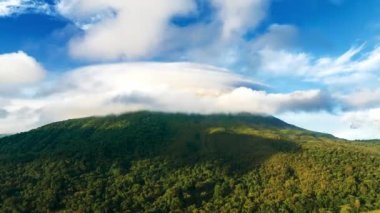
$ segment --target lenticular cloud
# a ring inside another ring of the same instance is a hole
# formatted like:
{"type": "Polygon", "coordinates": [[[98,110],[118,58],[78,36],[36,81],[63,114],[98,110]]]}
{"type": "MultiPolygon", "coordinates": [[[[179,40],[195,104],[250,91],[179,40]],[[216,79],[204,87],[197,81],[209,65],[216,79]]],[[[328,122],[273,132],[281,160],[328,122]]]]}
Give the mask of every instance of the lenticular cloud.
{"type": "Polygon", "coordinates": [[[6,98],[2,101],[1,109],[7,112],[4,118],[0,119],[0,132],[24,131],[48,123],[66,119],[97,115],[117,114],[129,111],[146,110],[173,112],[202,113],[206,114],[224,112],[230,113],[245,112],[270,114],[289,111],[316,111],[326,109],[325,105],[315,104],[327,102],[326,96],[318,90],[303,91],[280,94],[264,92],[266,86],[254,81],[248,80],[239,75],[220,68],[204,65],[188,63],[120,63],[122,64],[99,65],[81,68],[67,72],[55,80],[49,80],[42,84],[36,85],[32,90],[36,92],[33,96],[20,94],[16,97],[6,98]]]}

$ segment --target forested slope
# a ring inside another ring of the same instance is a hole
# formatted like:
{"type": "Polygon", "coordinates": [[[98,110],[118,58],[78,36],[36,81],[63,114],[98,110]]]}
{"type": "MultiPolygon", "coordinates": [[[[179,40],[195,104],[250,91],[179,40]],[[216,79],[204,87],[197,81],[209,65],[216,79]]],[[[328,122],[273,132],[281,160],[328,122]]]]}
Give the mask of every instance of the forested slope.
{"type": "Polygon", "coordinates": [[[380,209],[380,146],[376,143],[352,142],[338,139],[329,135],[307,131],[285,123],[273,117],[259,116],[246,114],[232,115],[193,115],[138,112],[118,116],[96,117],[54,123],[29,132],[15,135],[0,139],[0,212],[7,212],[178,212],[354,212],[380,209]]]}

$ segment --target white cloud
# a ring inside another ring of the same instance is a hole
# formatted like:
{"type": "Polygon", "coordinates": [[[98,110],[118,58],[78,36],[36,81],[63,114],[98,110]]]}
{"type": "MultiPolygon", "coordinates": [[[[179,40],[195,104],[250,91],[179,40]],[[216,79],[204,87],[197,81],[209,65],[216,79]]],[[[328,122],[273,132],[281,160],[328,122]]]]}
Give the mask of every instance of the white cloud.
{"type": "Polygon", "coordinates": [[[277,75],[290,76],[298,76],[303,77],[308,80],[313,80],[330,84],[348,84],[357,83],[359,79],[361,82],[367,80],[372,77],[371,73],[380,71],[380,47],[375,48],[374,50],[361,57],[358,57],[359,53],[362,53],[363,46],[356,48],[352,48],[343,54],[335,58],[331,57],[316,58],[306,53],[301,52],[299,53],[294,53],[284,50],[276,50],[268,48],[265,48],[259,51],[260,63],[259,70],[268,72],[277,75]]]}
{"type": "Polygon", "coordinates": [[[35,97],[4,98],[0,108],[7,112],[7,116],[0,119],[0,133],[12,132],[26,130],[44,124],[65,119],[96,115],[103,115],[143,109],[176,112],[191,112],[204,113],[227,112],[245,112],[273,114],[278,112],[295,111],[317,111],[326,109],[326,98],[320,91],[304,91],[282,94],[275,94],[254,90],[258,83],[248,80],[243,77],[226,70],[204,65],[185,63],[130,63],[126,64],[101,65],[82,68],[68,72],[54,82],[49,82],[38,88],[35,97]],[[9,125],[13,123],[18,125],[9,125]]]}
{"type": "Polygon", "coordinates": [[[72,56],[80,58],[96,60],[110,60],[147,57],[151,55],[160,48],[161,42],[165,39],[166,33],[172,27],[169,22],[174,15],[181,14],[186,14],[192,11],[195,7],[193,0],[157,0],[153,1],[149,0],[127,0],[123,1],[117,0],[62,0],[57,6],[58,11],[63,15],[77,22],[85,20],[89,21],[92,26],[86,28],[84,35],[73,40],[70,45],[70,49],[72,56]]]}
{"type": "Polygon", "coordinates": [[[50,5],[42,1],[34,0],[1,0],[0,3],[0,17],[3,16],[8,16],[16,14],[19,14],[27,12],[33,12],[49,14],[53,13],[51,9],[50,5]]]}
{"type": "Polygon", "coordinates": [[[346,113],[344,117],[344,119],[350,122],[353,129],[358,129],[363,126],[368,125],[375,124],[378,128],[376,129],[380,130],[380,108],[372,108],[370,109],[362,110],[351,112],[346,113]]]}
{"type": "MultiPolygon", "coordinates": [[[[54,15],[58,14],[74,22],[83,30],[83,34],[78,34],[70,41],[69,50],[73,58],[97,61],[111,61],[152,58],[158,55],[169,54],[178,51],[188,50],[193,48],[209,46],[218,47],[216,51],[219,55],[223,55],[220,50],[227,45],[232,45],[240,42],[245,32],[256,28],[266,16],[270,0],[239,0],[235,1],[219,0],[210,0],[209,3],[216,8],[215,14],[211,15],[212,19],[207,23],[200,23],[185,27],[178,27],[171,23],[171,19],[177,15],[187,15],[198,12],[196,0],[123,0],[57,0],[54,6],[48,4],[42,0],[2,0],[0,4],[0,16],[5,16],[29,12],[36,12],[54,15]]],[[[208,58],[214,57],[214,51],[208,51],[208,58]]]]}
{"type": "Polygon", "coordinates": [[[305,75],[309,74],[312,75],[311,70],[312,69],[310,56],[304,53],[297,53],[293,54],[285,50],[275,50],[266,48],[259,51],[260,66],[259,69],[260,71],[269,72],[268,74],[283,75],[305,75]]]}
{"type": "Polygon", "coordinates": [[[362,89],[354,91],[350,93],[346,94],[337,94],[336,97],[343,105],[343,109],[347,111],[360,110],[370,109],[373,108],[380,107],[380,90],[379,88],[375,89],[362,88],[362,89]]]}
{"type": "Polygon", "coordinates": [[[318,90],[298,91],[290,93],[269,93],[262,91],[256,91],[251,89],[240,87],[242,88],[237,88],[228,93],[221,95],[217,100],[218,104],[217,110],[220,108],[224,112],[238,112],[245,111],[243,112],[261,113],[272,114],[289,111],[312,111],[329,110],[330,106],[330,103],[328,99],[322,92],[318,90]]]}
{"type": "Polygon", "coordinates": [[[7,0],[3,1],[0,1],[0,16],[6,16],[12,14],[13,11],[15,7],[17,7],[21,5],[21,0],[7,0]]]}
{"type": "Polygon", "coordinates": [[[267,9],[269,2],[268,0],[235,0],[233,1],[229,0],[212,0],[218,9],[220,10],[218,15],[221,23],[222,21],[222,39],[229,39],[236,34],[238,35],[242,34],[246,30],[252,28],[256,28],[259,23],[265,18],[267,9]]]}
{"type": "Polygon", "coordinates": [[[281,119],[287,122],[310,130],[315,131],[333,134],[334,136],[342,138],[355,140],[356,139],[376,139],[380,138],[380,108],[374,108],[372,109],[362,110],[350,112],[328,113],[330,112],[288,112],[276,115],[281,119]]]}
{"type": "Polygon", "coordinates": [[[21,51],[18,52],[5,54],[0,55],[0,86],[7,86],[16,84],[20,84],[31,83],[41,80],[45,75],[45,71],[43,67],[33,58],[29,56],[25,53],[21,51]]]}
{"type": "Polygon", "coordinates": [[[287,48],[293,46],[297,37],[298,37],[298,28],[292,25],[271,24],[268,28],[267,32],[260,36],[259,36],[253,40],[252,49],[257,50],[263,49],[267,49],[278,50],[287,48]]]}
{"type": "Polygon", "coordinates": [[[48,79],[43,83],[33,87],[34,96],[19,94],[12,96],[0,96],[0,133],[9,133],[28,130],[51,122],[74,118],[97,115],[104,115],[145,109],[172,112],[216,113],[221,112],[244,112],[273,114],[290,123],[313,130],[332,133],[337,136],[351,139],[380,137],[380,114],[375,96],[378,92],[371,96],[371,91],[360,91],[352,96],[351,101],[349,96],[339,96],[335,99],[327,93],[317,90],[298,91],[287,93],[271,93],[254,89],[263,85],[227,70],[205,65],[186,63],[124,63],[120,64],[98,65],[76,69],[68,72],[56,79],[48,79]],[[332,113],[337,105],[337,100],[354,110],[332,113]]]}
{"type": "MultiPolygon", "coordinates": [[[[189,50],[200,47],[211,46],[208,50],[218,46],[218,54],[226,43],[235,43],[241,40],[245,32],[256,28],[266,15],[270,0],[240,0],[236,1],[216,0],[210,1],[217,9],[210,22],[183,27],[178,27],[169,22],[176,15],[185,15],[198,12],[195,0],[158,0],[154,1],[144,0],[139,1],[131,0],[122,1],[114,0],[61,0],[56,8],[59,13],[77,23],[84,31],[84,35],[74,38],[70,44],[70,53],[75,58],[91,60],[109,61],[131,59],[151,58],[160,53],[169,54],[178,51],[189,50]]],[[[209,58],[214,55],[210,53],[209,58]]]]}

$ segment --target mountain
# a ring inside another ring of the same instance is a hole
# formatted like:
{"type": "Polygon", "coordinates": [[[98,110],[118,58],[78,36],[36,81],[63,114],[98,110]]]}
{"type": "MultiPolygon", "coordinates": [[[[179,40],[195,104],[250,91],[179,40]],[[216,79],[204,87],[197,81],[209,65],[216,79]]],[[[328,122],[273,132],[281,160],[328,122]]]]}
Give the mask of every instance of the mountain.
{"type": "Polygon", "coordinates": [[[202,115],[172,114],[152,112],[136,112],[118,116],[94,117],[57,122],[34,130],[0,139],[0,212],[221,212],[356,212],[380,209],[380,145],[376,143],[368,143],[342,140],[326,134],[311,132],[286,123],[274,117],[247,114],[227,115],[202,115]]]}

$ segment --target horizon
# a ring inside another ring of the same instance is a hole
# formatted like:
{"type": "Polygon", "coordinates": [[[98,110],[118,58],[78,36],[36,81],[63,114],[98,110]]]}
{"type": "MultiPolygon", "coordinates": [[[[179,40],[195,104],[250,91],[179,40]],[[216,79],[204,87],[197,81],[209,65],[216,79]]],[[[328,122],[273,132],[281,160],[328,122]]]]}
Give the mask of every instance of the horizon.
{"type": "Polygon", "coordinates": [[[204,114],[235,113],[267,114],[304,129],[331,134],[339,138],[352,139],[380,139],[380,23],[378,17],[380,10],[380,2],[373,0],[362,3],[352,0],[314,0],[306,2],[301,0],[244,0],[233,2],[225,0],[175,0],[140,1],[96,0],[0,0],[0,135],[27,131],[51,123],[69,119],[125,113],[135,111],[151,111],[204,114]]]}

